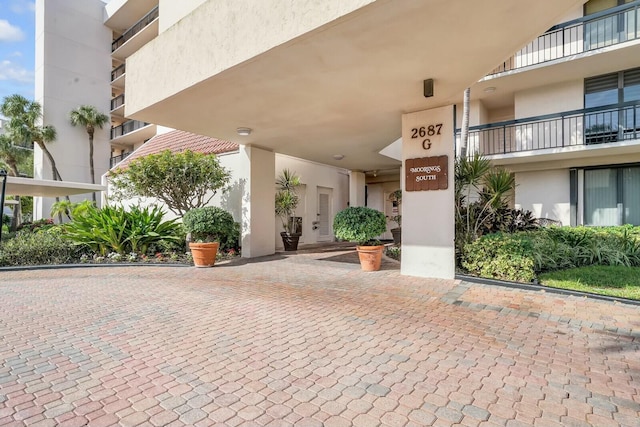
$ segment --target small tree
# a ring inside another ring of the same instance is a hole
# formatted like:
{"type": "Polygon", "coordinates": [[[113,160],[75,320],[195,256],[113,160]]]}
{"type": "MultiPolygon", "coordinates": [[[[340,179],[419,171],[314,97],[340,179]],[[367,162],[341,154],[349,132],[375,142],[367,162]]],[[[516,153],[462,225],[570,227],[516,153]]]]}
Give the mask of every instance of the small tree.
{"type": "Polygon", "coordinates": [[[121,200],[136,197],[151,197],[162,201],[174,214],[182,216],[189,210],[206,205],[216,193],[220,189],[224,187],[229,183],[230,175],[228,171],[219,164],[217,157],[213,154],[206,155],[201,153],[195,153],[188,150],[177,154],[167,150],[159,154],[154,154],[135,159],[124,168],[119,168],[109,174],[113,190],[111,198],[115,200],[121,200]]]}
{"type": "MultiPolygon", "coordinates": [[[[109,122],[109,116],[98,111],[94,106],[83,105],[70,112],[70,121],[73,126],[79,126],[84,127],[89,137],[89,160],[91,179],[92,184],[95,184],[95,174],[93,154],[94,150],[94,138],[95,128],[99,128],[102,129],[105,124],[109,122]]],[[[94,204],[96,201],[96,194],[92,193],[94,204]]]]}

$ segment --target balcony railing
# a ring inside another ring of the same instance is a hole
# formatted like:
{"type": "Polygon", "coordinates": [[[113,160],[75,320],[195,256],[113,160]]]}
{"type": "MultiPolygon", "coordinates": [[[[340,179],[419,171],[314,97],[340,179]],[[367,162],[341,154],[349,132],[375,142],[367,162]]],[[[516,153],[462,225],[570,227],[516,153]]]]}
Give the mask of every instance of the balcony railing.
{"type": "Polygon", "coordinates": [[[125,65],[124,63],[119,66],[115,68],[111,71],[111,80],[112,82],[121,76],[125,74],[125,65]]]}
{"type": "MultiPolygon", "coordinates": [[[[636,101],[622,104],[571,111],[561,113],[469,127],[467,152],[471,155],[477,153],[484,155],[497,155],[528,151],[586,145],[605,144],[640,138],[640,102],[636,101]]],[[[460,131],[455,134],[459,137],[460,131]]]]}
{"type": "Polygon", "coordinates": [[[640,0],[637,0],[624,5],[612,8],[555,26],[545,33],[530,43],[492,71],[489,75],[501,73],[574,55],[640,38],[640,0]]]}
{"type": "Polygon", "coordinates": [[[150,123],[143,122],[135,120],[130,120],[116,127],[111,127],[111,140],[127,134],[136,130],[144,127],[150,124],[150,123]]]}
{"type": "Polygon", "coordinates": [[[112,52],[113,52],[120,47],[135,35],[152,22],[159,16],[159,10],[158,6],[156,6],[142,18],[131,27],[127,30],[118,38],[112,42],[112,52]]]}
{"type": "Polygon", "coordinates": [[[125,152],[121,154],[110,158],[110,168],[112,168],[132,154],[132,152],[125,152]]]}
{"type": "Polygon", "coordinates": [[[111,100],[111,111],[112,111],[124,105],[125,99],[124,93],[112,99],[111,100]]]}

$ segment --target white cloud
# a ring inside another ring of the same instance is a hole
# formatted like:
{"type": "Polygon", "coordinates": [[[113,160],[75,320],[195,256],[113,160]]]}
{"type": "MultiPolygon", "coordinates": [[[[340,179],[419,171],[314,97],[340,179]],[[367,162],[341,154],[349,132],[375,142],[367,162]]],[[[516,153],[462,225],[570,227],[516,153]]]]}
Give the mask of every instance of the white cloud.
{"type": "Polygon", "coordinates": [[[0,42],[9,42],[20,41],[24,38],[24,34],[22,30],[18,27],[14,26],[6,20],[0,18],[0,42]]]}
{"type": "Polygon", "coordinates": [[[6,80],[18,82],[23,83],[32,83],[34,79],[34,73],[8,60],[4,60],[0,62],[0,80],[6,80]]]}

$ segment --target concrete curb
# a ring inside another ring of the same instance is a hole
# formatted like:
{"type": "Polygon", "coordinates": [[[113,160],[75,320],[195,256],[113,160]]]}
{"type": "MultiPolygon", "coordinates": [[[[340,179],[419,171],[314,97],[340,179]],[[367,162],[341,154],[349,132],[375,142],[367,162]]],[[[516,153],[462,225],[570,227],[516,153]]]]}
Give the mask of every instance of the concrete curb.
{"type": "Polygon", "coordinates": [[[151,266],[160,267],[193,267],[192,265],[173,263],[106,263],[102,264],[98,263],[87,263],[85,264],[66,264],[44,265],[20,266],[0,267],[0,272],[5,271],[19,271],[38,270],[61,269],[93,268],[102,267],[140,267],[142,266],[147,267],[151,266]]]}
{"type": "Polygon", "coordinates": [[[545,292],[577,297],[583,297],[605,301],[640,306],[640,301],[620,297],[616,297],[583,292],[550,287],[538,284],[530,284],[498,280],[465,275],[463,274],[456,274],[454,278],[467,282],[488,285],[540,292],[545,292]]]}

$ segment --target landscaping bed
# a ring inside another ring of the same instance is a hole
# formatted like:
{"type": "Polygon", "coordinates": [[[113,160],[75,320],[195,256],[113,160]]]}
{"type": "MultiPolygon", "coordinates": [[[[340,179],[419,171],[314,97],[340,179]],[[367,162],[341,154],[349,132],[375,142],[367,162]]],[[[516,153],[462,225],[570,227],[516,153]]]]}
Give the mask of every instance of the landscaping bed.
{"type": "MultiPolygon", "coordinates": [[[[63,225],[54,225],[51,220],[43,220],[30,224],[26,224],[18,232],[3,236],[0,248],[0,267],[82,264],[114,264],[131,263],[178,264],[193,265],[192,255],[186,250],[186,234],[182,225],[174,220],[162,221],[163,213],[159,208],[143,208],[133,207],[126,210],[120,207],[107,207],[100,209],[87,205],[81,215],[76,213],[72,221],[63,225]]],[[[233,259],[239,255],[238,241],[239,229],[233,227],[221,242],[217,260],[233,259]]]]}
{"type": "Polygon", "coordinates": [[[466,245],[460,259],[460,266],[464,273],[479,277],[525,283],[535,282],[548,286],[640,300],[640,227],[621,226],[619,227],[551,227],[522,232],[487,234],[466,245]]]}

